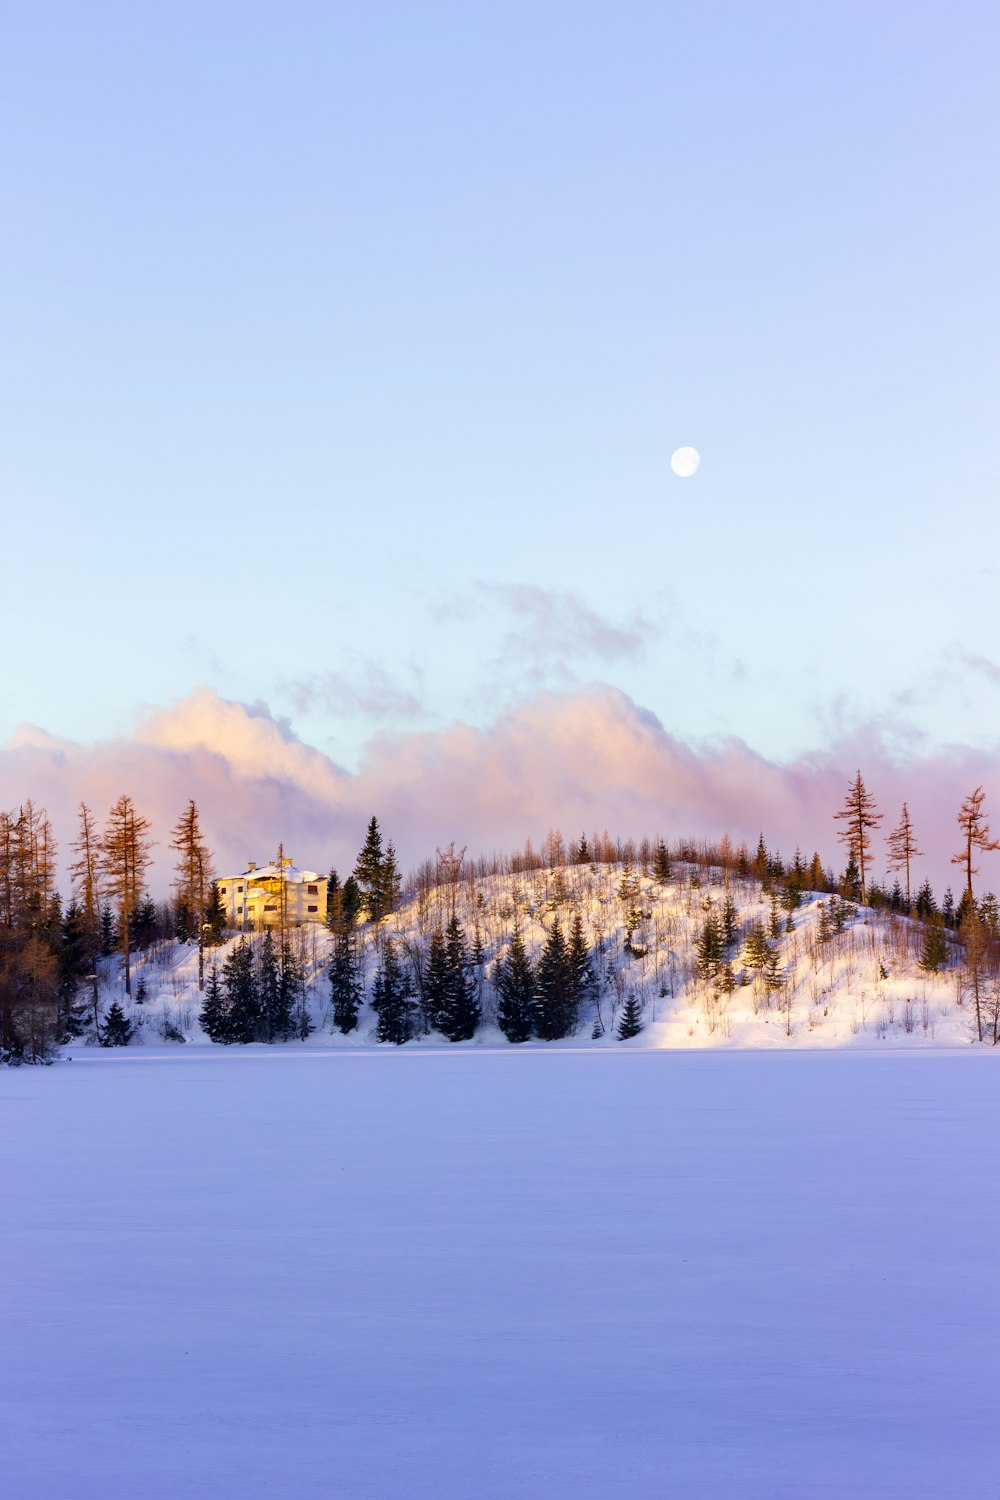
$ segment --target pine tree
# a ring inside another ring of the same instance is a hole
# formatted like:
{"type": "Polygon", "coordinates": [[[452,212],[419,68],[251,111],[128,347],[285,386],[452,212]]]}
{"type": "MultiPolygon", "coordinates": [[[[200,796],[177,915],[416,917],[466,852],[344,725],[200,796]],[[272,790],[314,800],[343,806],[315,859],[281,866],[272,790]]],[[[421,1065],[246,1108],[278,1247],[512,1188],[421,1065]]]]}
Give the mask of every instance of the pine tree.
{"type": "Polygon", "coordinates": [[[391,914],[399,904],[402,883],[393,842],[389,840],[387,844],[379,881],[379,905],[382,916],[391,914]]]}
{"type": "Polygon", "coordinates": [[[209,887],[208,898],[204,909],[203,930],[204,943],[206,947],[216,947],[221,945],[224,940],[227,919],[226,910],[217,881],[213,880],[209,887]]]}
{"type": "Polygon", "coordinates": [[[949,953],[948,943],[940,918],[932,917],[925,922],[923,946],[919,966],[925,973],[936,973],[948,965],[949,953]]]}
{"type": "Polygon", "coordinates": [[[847,795],[842,811],[834,815],[836,820],[845,822],[844,831],[837,834],[838,839],[846,845],[850,855],[857,861],[860,881],[860,900],[863,905],[866,899],[866,871],[871,849],[870,831],[882,821],[883,814],[876,811],[876,803],[866,789],[859,769],[847,795]]]}
{"type": "Polygon", "coordinates": [[[375,976],[372,999],[378,1017],[376,1034],[377,1042],[401,1045],[411,1036],[411,1009],[412,987],[401,965],[394,941],[388,938],[384,946],[382,962],[375,976]]]}
{"type": "Polygon", "coordinates": [[[568,975],[572,1006],[576,1014],[586,1004],[595,985],[595,979],[591,961],[590,950],[585,938],[581,913],[577,907],[574,912],[570,930],[567,957],[568,975]]]}
{"type": "Polygon", "coordinates": [[[326,925],[334,933],[339,932],[343,919],[342,905],[343,901],[343,891],[337,870],[332,867],[327,880],[327,892],[326,925]]]}
{"type": "Polygon", "coordinates": [[[100,955],[107,958],[113,953],[117,940],[113,911],[109,903],[102,905],[100,921],[100,955]]]}
{"type": "Polygon", "coordinates": [[[342,920],[345,927],[350,928],[354,926],[364,906],[364,899],[360,886],[352,874],[344,882],[342,890],[340,906],[342,920]]]}
{"type": "Polygon", "coordinates": [[[535,1012],[535,1032],[542,1040],[555,1040],[569,1035],[576,1023],[575,999],[569,967],[567,947],[558,917],[556,918],[540,957],[537,973],[537,994],[535,1012]]]}
{"type": "Polygon", "coordinates": [[[510,1043],[526,1042],[533,1033],[536,989],[535,976],[519,930],[515,927],[508,952],[499,965],[497,976],[498,1003],[497,1008],[497,1022],[500,1029],[510,1043]]]}
{"type": "Polygon", "coordinates": [[[127,1046],[133,1034],[133,1028],[129,1022],[119,1002],[115,1000],[109,1009],[100,1032],[100,1044],[104,1047],[127,1046]]]}
{"type": "Polygon", "coordinates": [[[343,929],[336,938],[329,972],[331,987],[332,1023],[335,1028],[345,1035],[357,1027],[359,1010],[364,998],[364,991],[354,950],[353,939],[349,929],[343,929]]]}
{"type": "Polygon", "coordinates": [[[222,980],[225,1007],[227,1011],[229,1032],[228,1040],[235,1043],[249,1043],[255,1040],[258,1032],[260,1007],[251,945],[243,938],[231,949],[223,965],[222,980]]]}
{"type": "Polygon", "coordinates": [[[223,996],[217,965],[213,963],[209,971],[203,1005],[199,1018],[202,1028],[214,1043],[227,1044],[236,1040],[230,1023],[228,1006],[223,996]]]}
{"type": "Polygon", "coordinates": [[[624,950],[627,955],[631,955],[633,951],[633,938],[642,920],[641,893],[641,885],[638,877],[630,867],[626,866],[619,887],[618,896],[622,906],[625,931],[624,950]]]}
{"type": "Polygon", "coordinates": [[[256,993],[257,997],[255,1039],[261,1042],[273,1042],[277,1030],[280,1006],[280,979],[278,958],[272,931],[268,928],[256,948],[256,993]]]}
{"type": "Polygon", "coordinates": [[[469,959],[463,931],[456,916],[449,921],[445,936],[446,982],[444,1002],[439,1007],[435,1020],[436,1027],[449,1041],[456,1042],[471,1039],[479,1023],[479,1010],[475,984],[469,977],[469,959]]]}
{"type": "Polygon", "coordinates": [[[426,1031],[437,1028],[439,1014],[446,1007],[449,979],[447,948],[444,932],[439,928],[432,934],[427,961],[424,971],[422,991],[426,1031]]]}
{"type": "Polygon", "coordinates": [[[296,1028],[295,1015],[296,1003],[304,994],[304,978],[302,969],[289,941],[286,937],[281,945],[277,1002],[273,1023],[273,1035],[286,1042],[296,1028]]]}
{"type": "Polygon", "coordinates": [[[377,818],[372,816],[368,828],[364,845],[358,856],[354,871],[354,877],[360,890],[364,908],[372,921],[378,921],[383,914],[385,856],[377,818]]]}
{"type": "Polygon", "coordinates": [[[661,885],[666,885],[671,879],[671,866],[668,849],[663,839],[659,839],[656,845],[653,869],[654,878],[661,885]]]}
{"type": "Polygon", "coordinates": [[[723,906],[720,935],[724,956],[729,958],[736,946],[738,935],[738,925],[736,909],[731,897],[727,892],[723,906]]]}
{"type": "Polygon", "coordinates": [[[619,1040],[627,1040],[639,1034],[644,1028],[641,1005],[634,992],[630,992],[622,1010],[617,1034],[619,1040]]]}
{"type": "Polygon", "coordinates": [[[697,970],[700,978],[708,981],[713,980],[718,976],[725,957],[721,933],[717,917],[713,913],[706,918],[696,946],[697,961],[697,970]]]}
{"type": "Polygon", "coordinates": [[[937,914],[938,908],[929,879],[925,879],[917,893],[915,904],[915,910],[917,917],[924,921],[937,914]]]}
{"type": "Polygon", "coordinates": [[[58,957],[59,971],[60,1029],[63,1039],[78,1037],[85,1033],[89,1019],[89,1006],[81,993],[81,983],[87,977],[92,957],[93,931],[75,901],[71,901],[62,920],[62,939],[58,957]]]}

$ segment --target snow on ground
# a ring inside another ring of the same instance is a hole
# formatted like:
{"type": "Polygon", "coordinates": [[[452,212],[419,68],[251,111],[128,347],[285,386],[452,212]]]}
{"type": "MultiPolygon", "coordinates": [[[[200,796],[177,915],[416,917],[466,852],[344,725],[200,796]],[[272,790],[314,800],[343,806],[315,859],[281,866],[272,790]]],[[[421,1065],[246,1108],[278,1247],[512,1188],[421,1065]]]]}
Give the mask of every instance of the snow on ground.
{"type": "MultiPolygon", "coordinates": [[[[410,974],[426,964],[431,934],[456,911],[470,945],[478,933],[485,959],[478,970],[484,1022],[475,1044],[504,1042],[494,1023],[496,968],[508,950],[515,920],[536,963],[556,919],[565,933],[580,912],[598,996],[585,1005],[572,1046],[590,1045],[598,1010],[603,1034],[592,1043],[602,1048],[618,1047],[616,1031],[625,997],[634,994],[642,1005],[645,1030],[630,1046],[681,1048],[737,1048],[966,1047],[976,1038],[968,981],[954,934],[948,933],[949,965],[936,975],[922,971],[923,924],[866,908],[852,908],[843,931],[823,937],[831,899],[807,892],[800,907],[786,914],[753,879],[733,877],[725,887],[721,870],[678,865],[666,885],[636,873],[638,923],[628,946],[622,866],[608,863],[485,877],[413,891],[398,911],[377,927],[363,922],[354,935],[369,994],[385,937],[393,937],[410,974]],[[698,941],[708,917],[720,918],[727,898],[733,902],[736,932],[730,993],[698,972],[698,941]],[[780,991],[769,995],[746,961],[746,940],[755,923],[769,933],[779,956],[780,991]]],[[[137,1042],[154,1047],[171,1026],[192,1043],[206,1040],[197,1020],[204,998],[197,989],[197,957],[193,946],[165,942],[135,959],[134,984],[143,977],[149,998],[143,1007],[125,996],[119,960],[102,960],[102,1006],[117,998],[138,1028],[137,1042]]],[[[358,1031],[345,1038],[331,1031],[328,975],[331,935],[322,927],[310,926],[292,930],[290,937],[307,980],[307,1006],[315,1029],[309,1045],[364,1046],[374,1040],[375,1017],[368,1005],[362,1011],[358,1031]]],[[[222,948],[209,950],[206,963],[221,966],[236,936],[222,948]]],[[[988,996],[1000,1032],[1000,989],[991,983],[988,996]]],[[[984,1040],[991,1041],[993,1021],[983,1014],[984,1040]]]]}
{"type": "Polygon", "coordinates": [[[4,1217],[0,1383],[3,1492],[17,1500],[273,1500],[420,1500],[423,1496],[510,1500],[594,1500],[606,1497],[831,1497],[994,1497],[998,1494],[996,1244],[1000,1227],[1000,1181],[992,1165],[1000,1112],[993,1051],[954,1053],[486,1049],[187,1048],[87,1053],[49,1068],[0,1070],[0,1173],[4,1217]]]}

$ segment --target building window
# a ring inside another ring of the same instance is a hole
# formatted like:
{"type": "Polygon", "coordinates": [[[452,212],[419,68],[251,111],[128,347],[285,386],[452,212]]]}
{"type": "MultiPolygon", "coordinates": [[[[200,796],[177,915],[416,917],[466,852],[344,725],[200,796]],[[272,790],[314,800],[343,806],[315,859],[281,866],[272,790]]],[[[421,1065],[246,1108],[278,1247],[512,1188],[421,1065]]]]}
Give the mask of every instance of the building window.
{"type": "Polygon", "coordinates": [[[237,887],[237,894],[243,894],[245,888],[241,885],[237,887]]]}
{"type": "Polygon", "coordinates": [[[312,913],[318,913],[318,906],[314,905],[309,905],[307,908],[307,912],[312,913]]]}
{"type": "Polygon", "coordinates": [[[220,886],[219,890],[221,895],[225,895],[227,892],[227,886],[220,886]]]}
{"type": "Polygon", "coordinates": [[[267,904],[264,908],[265,912],[275,912],[277,908],[276,904],[267,904]]]}
{"type": "Polygon", "coordinates": [[[318,886],[314,884],[310,884],[307,888],[307,894],[312,895],[318,895],[318,886]]]}

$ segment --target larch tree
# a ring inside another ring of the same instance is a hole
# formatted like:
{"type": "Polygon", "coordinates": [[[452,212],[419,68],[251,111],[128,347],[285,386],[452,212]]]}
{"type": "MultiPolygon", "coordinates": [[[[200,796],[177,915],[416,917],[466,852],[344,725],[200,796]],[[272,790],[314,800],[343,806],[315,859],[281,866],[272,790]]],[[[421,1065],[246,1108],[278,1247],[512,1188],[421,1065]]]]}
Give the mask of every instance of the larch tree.
{"type": "Polygon", "coordinates": [[[101,872],[105,890],[117,906],[119,921],[119,938],[124,956],[126,993],[131,996],[131,919],[142,897],[146,873],[152,861],[150,853],[153,843],[148,837],[150,822],[137,813],[133,800],[124,793],[110,810],[101,842],[101,872]]]}
{"type": "Polygon", "coordinates": [[[906,904],[908,913],[911,905],[911,861],[923,854],[917,847],[913,826],[906,803],[904,801],[899,824],[887,837],[888,858],[887,867],[889,872],[905,871],[906,885],[906,904]]]}
{"type": "Polygon", "coordinates": [[[866,897],[866,869],[871,851],[870,831],[882,821],[883,814],[876,810],[877,805],[865,786],[859,769],[846,797],[843,809],[834,818],[845,823],[844,831],[838,831],[837,837],[847,847],[848,853],[857,863],[860,883],[860,900],[864,905],[866,897]]]}
{"type": "Polygon", "coordinates": [[[181,921],[178,925],[178,936],[197,937],[198,947],[198,989],[203,992],[205,985],[204,963],[206,908],[208,895],[214,879],[211,856],[201,828],[197,806],[194,800],[190,800],[187,807],[172,831],[171,846],[178,854],[174,885],[181,914],[181,921]]]}
{"type": "Polygon", "coordinates": [[[982,807],[985,797],[984,787],[979,786],[963,802],[957,818],[963,837],[963,847],[951,858],[951,863],[963,867],[966,873],[966,889],[970,904],[973,899],[972,877],[980,873],[979,868],[973,866],[973,851],[988,852],[1000,849],[1000,841],[990,839],[991,829],[984,816],[982,807]]]}

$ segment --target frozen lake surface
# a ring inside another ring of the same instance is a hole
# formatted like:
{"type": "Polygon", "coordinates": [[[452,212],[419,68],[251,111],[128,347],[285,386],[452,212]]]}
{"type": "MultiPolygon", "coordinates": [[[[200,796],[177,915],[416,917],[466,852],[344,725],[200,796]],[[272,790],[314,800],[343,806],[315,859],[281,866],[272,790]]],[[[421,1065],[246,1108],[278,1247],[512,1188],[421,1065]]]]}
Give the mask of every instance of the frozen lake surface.
{"type": "Polygon", "coordinates": [[[1000,1231],[1000,1073],[992,1053],[775,1053],[525,1050],[190,1050],[96,1054],[46,1069],[0,1070],[0,1198],[3,1222],[0,1393],[2,1492],[19,1500],[172,1500],[176,1497],[550,1500],[595,1497],[995,1497],[1000,1494],[996,1264],[1000,1231]]]}

